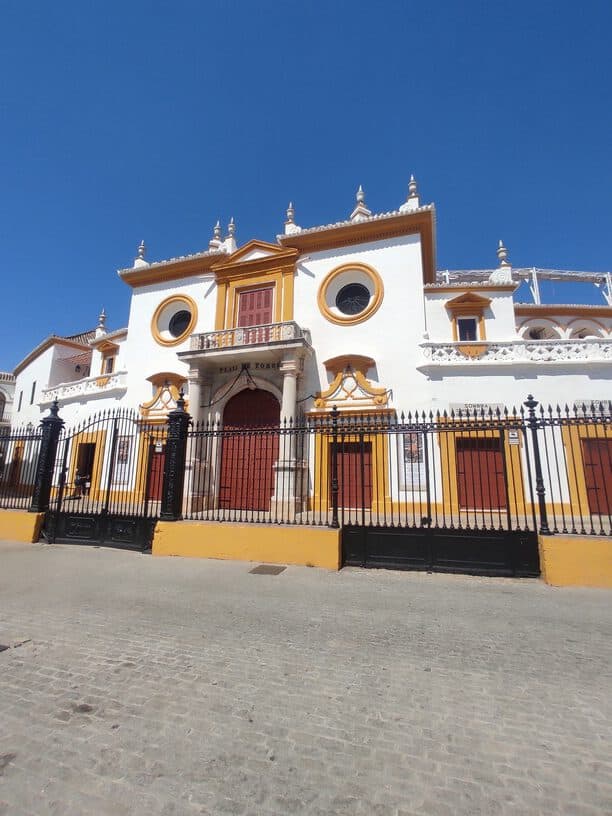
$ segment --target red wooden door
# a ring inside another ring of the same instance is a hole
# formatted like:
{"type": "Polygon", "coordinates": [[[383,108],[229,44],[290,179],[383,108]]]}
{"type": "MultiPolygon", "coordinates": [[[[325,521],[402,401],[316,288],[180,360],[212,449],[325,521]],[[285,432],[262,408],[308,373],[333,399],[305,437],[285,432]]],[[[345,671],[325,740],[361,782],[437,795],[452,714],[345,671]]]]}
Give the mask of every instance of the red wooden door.
{"type": "Polygon", "coordinates": [[[165,449],[163,445],[160,451],[156,445],[152,445],[149,461],[149,471],[147,485],[147,499],[154,501],[161,501],[162,495],[163,482],[165,459],[165,449]]]}
{"type": "MultiPolygon", "coordinates": [[[[346,508],[370,508],[372,500],[372,462],[371,443],[345,443],[339,443],[337,456],[338,468],[338,506],[346,508]]],[[[330,467],[332,453],[330,445],[330,467]]]]}
{"type": "Polygon", "coordinates": [[[503,466],[503,461],[499,438],[456,438],[456,460],[459,506],[463,509],[506,509],[507,503],[503,466]]]}
{"type": "Polygon", "coordinates": [[[585,479],[590,514],[612,515],[612,439],[581,439],[582,445],[585,479]]]}
{"type": "Polygon", "coordinates": [[[274,488],[274,465],[278,458],[279,439],[278,428],[280,421],[280,406],[277,399],[269,392],[257,389],[252,391],[245,389],[230,400],[224,409],[219,502],[221,508],[257,510],[269,510],[274,488]]]}
{"type": "Polygon", "coordinates": [[[269,330],[268,326],[272,321],[273,287],[267,287],[239,293],[238,316],[238,327],[263,326],[264,328],[255,329],[243,333],[243,343],[248,344],[267,342],[269,338],[269,330]]]}

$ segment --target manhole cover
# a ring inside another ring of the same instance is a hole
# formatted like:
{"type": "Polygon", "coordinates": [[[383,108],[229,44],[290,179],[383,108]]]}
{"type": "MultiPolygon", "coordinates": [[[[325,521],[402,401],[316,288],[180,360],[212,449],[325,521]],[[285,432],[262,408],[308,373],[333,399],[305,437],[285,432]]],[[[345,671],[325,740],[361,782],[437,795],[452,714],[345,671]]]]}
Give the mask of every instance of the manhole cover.
{"type": "Polygon", "coordinates": [[[277,575],[284,571],[286,568],[285,566],[271,565],[262,564],[250,570],[250,574],[277,575]]]}
{"type": "Polygon", "coordinates": [[[0,652],[2,652],[9,649],[9,646],[7,645],[0,644],[0,652]]]}

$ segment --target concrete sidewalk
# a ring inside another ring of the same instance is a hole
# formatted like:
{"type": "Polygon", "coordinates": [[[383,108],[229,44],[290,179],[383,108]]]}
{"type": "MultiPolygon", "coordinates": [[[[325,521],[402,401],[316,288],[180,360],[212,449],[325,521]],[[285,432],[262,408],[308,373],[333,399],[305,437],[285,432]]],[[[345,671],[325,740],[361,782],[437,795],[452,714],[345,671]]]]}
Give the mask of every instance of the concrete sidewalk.
{"type": "Polygon", "coordinates": [[[339,573],[291,566],[277,576],[249,574],[254,564],[152,557],[106,549],[0,543],[0,644],[12,646],[0,653],[0,814],[9,816],[159,814],[424,814],[564,814],[598,816],[612,810],[612,693],[611,674],[612,594],[603,590],[555,589],[540,582],[346,569],[339,573]]]}

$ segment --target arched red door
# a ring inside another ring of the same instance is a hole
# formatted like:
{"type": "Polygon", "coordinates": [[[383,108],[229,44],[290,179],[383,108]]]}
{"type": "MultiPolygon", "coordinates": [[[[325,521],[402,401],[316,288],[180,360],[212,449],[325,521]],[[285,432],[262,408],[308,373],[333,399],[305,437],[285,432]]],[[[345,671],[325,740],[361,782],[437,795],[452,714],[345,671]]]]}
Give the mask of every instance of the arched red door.
{"type": "Polygon", "coordinates": [[[279,441],[280,406],[278,400],[269,392],[259,389],[252,390],[244,389],[227,402],[223,416],[223,425],[219,503],[221,508],[256,510],[269,510],[274,488],[274,465],[278,457],[279,441]]]}

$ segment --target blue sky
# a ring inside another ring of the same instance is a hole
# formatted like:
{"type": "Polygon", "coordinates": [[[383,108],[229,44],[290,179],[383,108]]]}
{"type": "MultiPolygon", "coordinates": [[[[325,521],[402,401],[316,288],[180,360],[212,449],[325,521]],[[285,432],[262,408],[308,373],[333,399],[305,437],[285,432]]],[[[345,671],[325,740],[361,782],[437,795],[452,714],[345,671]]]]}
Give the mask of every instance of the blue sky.
{"type": "Polygon", "coordinates": [[[3,0],[0,12],[0,242],[4,304],[0,369],[9,370],[49,333],[70,334],[93,326],[104,304],[110,329],[127,324],[130,291],[116,276],[116,268],[131,265],[139,240],[145,238],[151,261],[206,248],[215,219],[236,219],[240,244],[253,237],[271,240],[281,231],[288,200],[295,202],[297,223],[307,226],[343,219],[352,209],[356,186],[363,184],[372,211],[395,209],[404,199],[410,172],[417,176],[422,199],[438,206],[438,268],[476,268],[494,265],[497,240],[503,237],[514,265],[602,271],[611,268],[612,180],[612,3],[562,0],[415,3],[410,0],[293,3],[276,0],[138,1],[3,0]]]}

